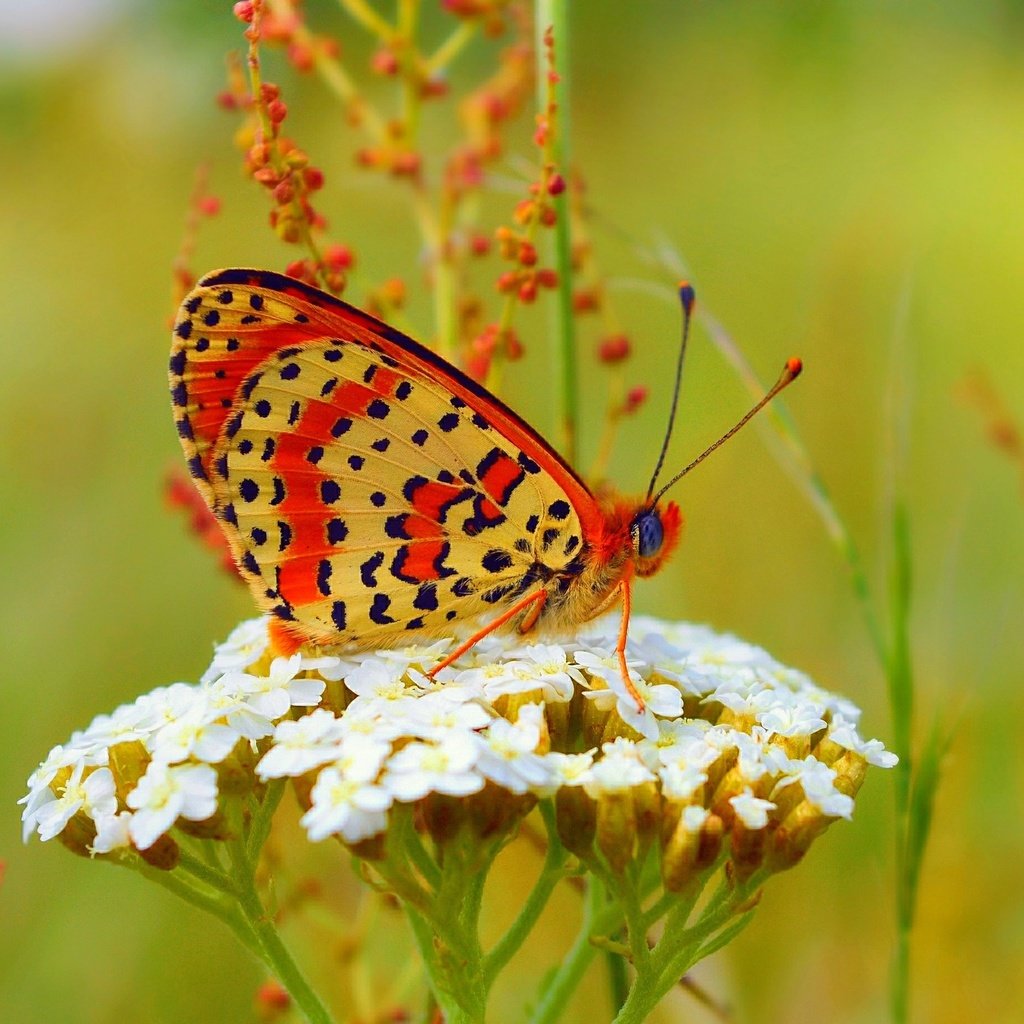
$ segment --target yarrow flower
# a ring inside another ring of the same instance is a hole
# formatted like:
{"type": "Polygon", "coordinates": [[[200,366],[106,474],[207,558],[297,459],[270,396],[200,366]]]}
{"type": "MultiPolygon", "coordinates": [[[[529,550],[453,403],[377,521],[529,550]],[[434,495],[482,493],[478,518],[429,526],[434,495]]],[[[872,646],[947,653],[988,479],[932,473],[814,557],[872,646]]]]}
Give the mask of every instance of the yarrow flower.
{"type": "MultiPolygon", "coordinates": [[[[483,961],[466,957],[465,928],[476,927],[481,879],[518,829],[547,832],[545,867],[528,905],[535,914],[560,879],[581,873],[600,882],[604,909],[590,924],[593,939],[621,933],[649,947],[650,1005],[724,934],[733,935],[770,875],[795,865],[833,820],[849,819],[868,766],[892,767],[896,757],[857,732],[858,709],[753,646],[701,627],[634,617],[625,661],[643,708],[624,687],[615,650],[619,623],[614,616],[590,624],[581,637],[524,644],[518,636],[491,635],[437,676],[426,675],[450,650],[450,640],[388,652],[306,650],[275,658],[264,618],[242,623],[219,648],[199,683],[163,686],[103,716],[52,750],[29,778],[22,813],[24,836],[59,840],[75,853],[143,869],[159,879],[174,871],[174,884],[248,929],[253,948],[270,948],[259,937],[270,917],[259,897],[255,867],[279,800],[290,783],[302,811],[300,826],[311,841],[335,840],[360,859],[375,885],[395,895],[419,928],[428,921],[432,940],[420,949],[457,993],[484,972],[483,961]],[[717,871],[720,891],[702,911],[695,901],[717,871]],[[639,924],[623,908],[653,905],[639,924]]],[[[515,928],[515,944],[523,941],[529,928],[515,928]]]]}
{"type": "MultiPolygon", "coordinates": [[[[716,850],[752,831],[766,834],[756,866],[788,867],[832,820],[850,817],[867,764],[891,767],[896,759],[876,740],[862,740],[856,729],[857,709],[753,646],[699,627],[636,617],[626,655],[630,673],[646,705],[642,710],[624,689],[615,655],[616,619],[591,624],[581,640],[523,645],[516,636],[492,636],[433,682],[423,673],[445,653],[447,643],[368,653],[304,652],[272,659],[264,619],[242,623],[219,648],[200,684],[163,687],[105,715],[52,751],[30,778],[23,815],[26,836],[61,837],[74,849],[97,856],[147,851],[162,838],[164,867],[173,835],[218,820],[233,792],[291,777],[306,811],[302,822],[312,840],[333,836],[353,845],[387,831],[393,807],[464,798],[510,804],[509,823],[519,821],[539,799],[566,794],[555,803],[577,857],[624,864],[636,851],[636,813],[662,815],[663,857],[670,858],[672,828],[706,833],[716,850]],[[599,823],[610,800],[621,824],[599,823]]],[[[663,875],[679,881],[678,865],[663,864],[663,875]]]]}

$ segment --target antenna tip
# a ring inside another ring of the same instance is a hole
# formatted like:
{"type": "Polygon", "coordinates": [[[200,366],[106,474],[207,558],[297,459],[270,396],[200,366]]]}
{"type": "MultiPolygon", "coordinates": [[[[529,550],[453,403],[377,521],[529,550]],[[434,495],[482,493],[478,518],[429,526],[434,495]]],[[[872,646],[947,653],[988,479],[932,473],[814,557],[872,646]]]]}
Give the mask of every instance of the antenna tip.
{"type": "Polygon", "coordinates": [[[799,376],[803,369],[803,361],[798,357],[792,357],[787,360],[785,372],[789,379],[792,380],[799,376]]]}
{"type": "Polygon", "coordinates": [[[688,317],[692,314],[692,310],[695,302],[695,291],[688,281],[680,281],[678,286],[679,294],[684,310],[685,315],[688,317]]]}

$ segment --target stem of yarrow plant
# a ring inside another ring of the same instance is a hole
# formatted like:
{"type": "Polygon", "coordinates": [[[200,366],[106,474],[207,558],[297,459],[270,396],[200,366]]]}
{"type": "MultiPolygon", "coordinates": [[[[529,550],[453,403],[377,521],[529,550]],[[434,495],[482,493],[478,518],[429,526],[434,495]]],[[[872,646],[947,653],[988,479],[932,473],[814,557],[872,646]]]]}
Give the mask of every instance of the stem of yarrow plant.
{"type": "MultiPolygon", "coordinates": [[[[578,423],[575,327],[572,302],[572,260],[568,190],[551,197],[557,216],[554,228],[555,267],[558,279],[555,295],[555,331],[554,362],[555,378],[558,382],[557,413],[562,453],[570,464],[575,464],[578,423]]],[[[537,93],[539,106],[543,112],[548,87],[549,66],[545,58],[544,33],[551,27],[554,43],[554,69],[559,81],[551,87],[557,99],[557,118],[553,120],[550,152],[555,169],[566,179],[569,175],[569,71],[568,0],[538,0],[536,12],[537,93]]]]}
{"type": "Polygon", "coordinates": [[[549,978],[529,1019],[530,1024],[553,1024],[560,1019],[571,997],[580,983],[590,963],[598,952],[598,947],[591,941],[595,920],[604,903],[603,888],[592,875],[588,880],[581,924],[572,946],[559,967],[549,978]]]}
{"type": "Polygon", "coordinates": [[[256,887],[254,862],[247,847],[246,836],[240,820],[236,820],[236,837],[226,842],[232,865],[234,892],[240,912],[258,943],[258,954],[268,968],[279,980],[310,1024],[334,1024],[332,1016],[304,976],[281,939],[270,914],[264,906],[256,887]]]}
{"type": "Polygon", "coordinates": [[[558,838],[551,801],[543,801],[539,807],[548,830],[548,846],[540,876],[523,905],[516,919],[505,934],[484,958],[484,972],[488,988],[516,952],[520,949],[539,918],[555,887],[566,875],[565,863],[568,855],[558,838]]]}

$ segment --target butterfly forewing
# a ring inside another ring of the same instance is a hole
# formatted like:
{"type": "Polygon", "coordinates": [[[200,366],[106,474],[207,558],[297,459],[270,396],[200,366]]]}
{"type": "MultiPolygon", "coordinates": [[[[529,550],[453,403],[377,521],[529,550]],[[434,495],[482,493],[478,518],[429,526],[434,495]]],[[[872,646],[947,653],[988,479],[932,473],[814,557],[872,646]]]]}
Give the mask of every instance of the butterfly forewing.
{"type": "Polygon", "coordinates": [[[172,385],[184,388],[178,426],[194,473],[223,523],[240,565],[261,605],[280,617],[300,638],[332,643],[387,644],[416,630],[439,631],[455,620],[503,605],[563,572],[571,577],[582,554],[594,500],[552,451],[502,405],[414,343],[371,318],[288,279],[251,271],[231,271],[209,276],[183,308],[195,327],[181,335],[172,361],[172,385]],[[176,382],[173,359],[184,352],[176,382]]]}

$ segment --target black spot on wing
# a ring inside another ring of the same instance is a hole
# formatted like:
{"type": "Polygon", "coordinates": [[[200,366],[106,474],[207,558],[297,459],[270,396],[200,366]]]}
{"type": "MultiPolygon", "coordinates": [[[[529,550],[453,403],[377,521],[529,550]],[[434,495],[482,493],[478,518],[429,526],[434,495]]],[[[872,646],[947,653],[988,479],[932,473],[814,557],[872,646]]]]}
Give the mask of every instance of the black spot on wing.
{"type": "Polygon", "coordinates": [[[432,611],[438,609],[438,600],[436,584],[432,583],[424,583],[420,586],[412,605],[418,609],[424,611],[432,611]]]}
{"type": "Polygon", "coordinates": [[[482,567],[487,571],[491,573],[499,573],[511,567],[513,563],[511,555],[506,551],[499,549],[492,549],[485,554],[481,560],[482,567]]]}
{"type": "Polygon", "coordinates": [[[391,603],[390,597],[383,593],[376,593],[369,612],[370,620],[377,624],[385,625],[394,623],[395,619],[386,613],[391,603]]]}
{"type": "Polygon", "coordinates": [[[318,589],[323,596],[331,596],[331,589],[330,580],[333,570],[332,562],[328,559],[321,559],[318,565],[317,576],[317,585],[318,589]]]}
{"type": "Polygon", "coordinates": [[[346,606],[344,601],[337,600],[333,602],[331,612],[332,622],[339,631],[344,631],[346,628],[346,623],[347,613],[346,606]]]}
{"type": "Polygon", "coordinates": [[[366,560],[360,567],[360,574],[361,580],[364,586],[371,589],[375,589],[378,585],[375,573],[380,567],[384,559],[384,553],[381,551],[377,551],[366,560]]]}

